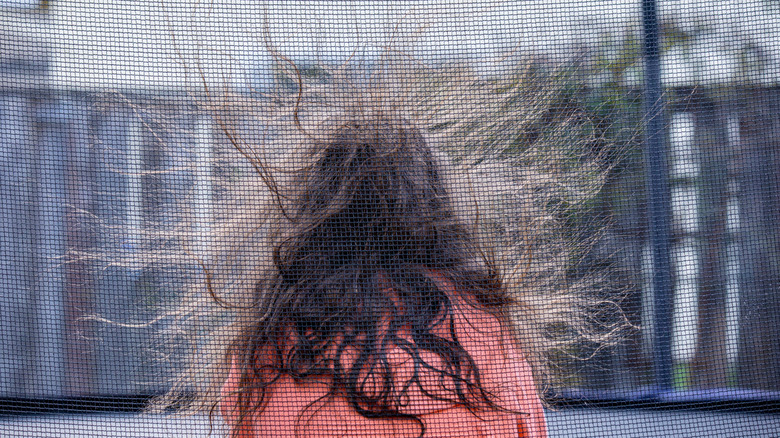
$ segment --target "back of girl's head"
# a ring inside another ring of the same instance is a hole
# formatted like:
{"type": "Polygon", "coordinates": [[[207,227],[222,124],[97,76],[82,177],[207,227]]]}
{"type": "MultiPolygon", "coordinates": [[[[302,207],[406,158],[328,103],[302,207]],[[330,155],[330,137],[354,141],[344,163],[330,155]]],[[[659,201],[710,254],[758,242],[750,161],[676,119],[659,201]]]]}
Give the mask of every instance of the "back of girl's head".
{"type": "Polygon", "coordinates": [[[442,269],[456,265],[464,256],[463,251],[467,235],[457,221],[442,179],[440,167],[419,129],[400,117],[378,113],[335,122],[325,135],[313,141],[306,157],[307,162],[290,181],[292,195],[286,212],[290,221],[282,231],[275,262],[285,280],[313,279],[347,270],[364,273],[424,267],[442,269]]]}
{"type": "Polygon", "coordinates": [[[269,222],[267,243],[272,256],[252,291],[254,311],[232,341],[228,354],[230,364],[241,370],[241,380],[250,383],[240,389],[261,402],[254,404],[249,396],[240,399],[238,411],[245,415],[260,407],[271,384],[283,374],[300,380],[313,375],[328,375],[332,381],[329,395],[342,394],[357,411],[366,416],[408,416],[400,411],[412,390],[422,385],[414,375],[407,381],[395,381],[388,357],[389,347],[402,344],[417,368],[425,368],[446,382],[435,397],[474,408],[488,401],[472,358],[458,342],[453,327],[456,290],[504,295],[500,287],[486,287],[488,274],[478,272],[467,262],[475,257],[471,236],[458,220],[449,199],[441,173],[441,167],[419,129],[403,118],[382,112],[363,112],[356,116],[322,122],[317,133],[300,132],[307,147],[292,170],[276,184],[280,213],[269,222]],[[441,358],[441,365],[426,363],[422,358],[425,350],[441,358]],[[365,384],[366,376],[386,383],[378,388],[365,384]],[[402,338],[403,331],[408,331],[411,341],[402,338]],[[445,331],[445,337],[433,333],[445,331]]]}

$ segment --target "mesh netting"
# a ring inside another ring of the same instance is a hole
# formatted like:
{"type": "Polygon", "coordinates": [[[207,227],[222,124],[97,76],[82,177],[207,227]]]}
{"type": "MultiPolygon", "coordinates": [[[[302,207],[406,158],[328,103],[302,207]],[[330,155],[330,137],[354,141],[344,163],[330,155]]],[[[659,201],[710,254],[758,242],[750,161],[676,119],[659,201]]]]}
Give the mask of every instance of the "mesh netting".
{"type": "Polygon", "coordinates": [[[780,298],[780,172],[780,1],[543,1],[317,2],[0,0],[0,323],[0,436],[253,436],[770,437],[780,434],[780,298]]]}

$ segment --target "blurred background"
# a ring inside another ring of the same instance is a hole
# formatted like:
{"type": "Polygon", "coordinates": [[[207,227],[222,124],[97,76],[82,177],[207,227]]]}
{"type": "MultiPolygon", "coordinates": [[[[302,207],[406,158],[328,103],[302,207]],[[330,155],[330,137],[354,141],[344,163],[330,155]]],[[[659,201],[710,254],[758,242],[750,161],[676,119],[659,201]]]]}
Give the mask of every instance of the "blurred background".
{"type": "MultiPolygon", "coordinates": [[[[466,68],[486,81],[511,76],[522,66],[543,77],[557,75],[559,87],[539,121],[537,136],[553,128],[560,115],[578,114],[595,136],[588,152],[603,159],[607,182],[572,222],[598,224],[598,239],[571,275],[607,267],[614,277],[611,286],[625,294],[624,312],[639,329],[617,346],[594,353],[589,361],[571,361],[564,381],[550,393],[563,406],[723,408],[777,413],[780,400],[780,112],[780,4],[777,0],[540,1],[310,2],[172,1],[0,0],[0,413],[11,416],[50,409],[138,409],[146,398],[165,389],[159,383],[166,372],[148,339],[152,328],[130,330],[82,318],[95,313],[117,321],[146,321],[153,306],[176,292],[158,284],[154,270],[105,267],[89,260],[63,264],[65,249],[96,248],[132,255],[136,235],[103,234],[104,226],[130,230],[167,219],[178,190],[194,190],[203,201],[190,206],[206,227],[213,214],[207,164],[220,135],[194,99],[207,86],[252,98],[288,79],[268,51],[269,44],[316,77],[319,65],[337,65],[350,59],[372,66],[387,47],[402,47],[407,55],[432,68],[466,68]],[[181,159],[161,145],[185,144],[196,169],[185,185],[165,173],[181,159]],[[661,76],[651,77],[655,61],[661,76]]],[[[741,436],[777,436],[777,416],[749,417],[740,424],[741,436]]],[[[668,436],[663,422],[637,418],[622,422],[642,436],[668,436]]],[[[561,425],[557,436],[598,436],[580,423],[579,433],[561,425]]],[[[564,421],[564,410],[550,421],[564,421]]]]}

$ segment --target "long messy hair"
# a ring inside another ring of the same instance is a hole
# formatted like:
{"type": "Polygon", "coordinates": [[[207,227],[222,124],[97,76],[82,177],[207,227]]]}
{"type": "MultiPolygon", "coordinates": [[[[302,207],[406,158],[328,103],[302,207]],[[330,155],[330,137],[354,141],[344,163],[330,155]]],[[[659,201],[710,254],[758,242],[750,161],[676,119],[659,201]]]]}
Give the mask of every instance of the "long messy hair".
{"type": "Polygon", "coordinates": [[[178,370],[172,389],[156,406],[181,406],[213,413],[224,396],[221,391],[231,367],[240,373],[237,413],[244,419],[262,409],[269,389],[281,377],[329,376],[329,396],[342,396],[363,417],[409,417],[426,430],[422,420],[401,410],[407,391],[417,389],[433,398],[469,407],[503,409],[482,386],[480,370],[456,338],[453,325],[454,303],[448,284],[469,303],[500,318],[532,367],[541,395],[555,374],[556,359],[607,344],[625,326],[613,299],[597,295],[599,275],[571,277],[572,266],[591,242],[568,230],[564,214],[588,202],[600,189],[605,172],[582,150],[592,138],[578,113],[553,109],[562,86],[520,66],[511,77],[486,81],[461,68],[382,70],[379,80],[356,83],[329,70],[326,83],[302,81],[299,69],[291,66],[298,87],[252,99],[227,93],[206,103],[226,145],[212,159],[220,209],[207,234],[186,232],[193,227],[185,216],[167,257],[190,272],[191,284],[160,319],[169,320],[162,337],[184,361],[172,363],[178,370]],[[398,346],[414,360],[415,367],[439,375],[440,391],[422,386],[416,373],[407,381],[395,381],[385,352],[398,346]],[[435,365],[423,359],[431,353],[438,358],[435,365]],[[399,335],[405,327],[410,337],[399,335]]]}

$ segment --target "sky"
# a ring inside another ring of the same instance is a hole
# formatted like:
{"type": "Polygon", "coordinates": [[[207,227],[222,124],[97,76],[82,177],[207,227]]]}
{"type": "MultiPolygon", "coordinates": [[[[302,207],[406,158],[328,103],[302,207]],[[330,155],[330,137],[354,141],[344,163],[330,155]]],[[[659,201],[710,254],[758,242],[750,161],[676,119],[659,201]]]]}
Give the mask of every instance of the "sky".
{"type": "Polygon", "coordinates": [[[243,2],[232,0],[209,2],[170,2],[166,0],[110,1],[61,0],[52,10],[52,32],[55,36],[54,72],[58,82],[80,86],[103,84],[167,87],[196,80],[200,69],[213,80],[242,82],[242,74],[269,65],[271,58],[266,47],[268,42],[286,56],[297,61],[342,62],[354,54],[371,59],[388,46],[411,53],[415,58],[431,62],[438,60],[468,60],[478,62],[485,69],[519,50],[553,53],[564,45],[569,46],[599,22],[628,20],[636,8],[628,1],[579,1],[576,7],[563,7],[555,2],[469,2],[465,1],[433,2],[243,2]],[[602,14],[605,7],[610,11],[609,17],[602,14]]]}
{"type": "MultiPolygon", "coordinates": [[[[459,61],[471,63],[478,71],[488,74],[520,54],[531,53],[558,60],[577,53],[575,49],[593,45],[607,32],[620,32],[631,26],[638,28],[640,16],[639,0],[413,1],[377,2],[361,1],[253,1],[231,0],[56,0],[49,9],[48,22],[34,25],[34,35],[51,45],[51,85],[66,88],[186,88],[198,85],[201,71],[211,83],[238,87],[261,80],[272,60],[267,49],[269,45],[297,62],[341,62],[352,56],[371,60],[389,46],[426,63],[459,61]]],[[[659,0],[659,13],[698,38],[688,47],[673,49],[664,56],[665,81],[676,85],[703,80],[731,82],[738,75],[740,59],[737,39],[750,40],[758,47],[757,56],[769,55],[770,64],[758,81],[778,83],[780,78],[780,58],[780,10],[768,8],[766,0],[659,0]]],[[[0,0],[2,7],[38,4],[34,0],[0,0]]]]}

